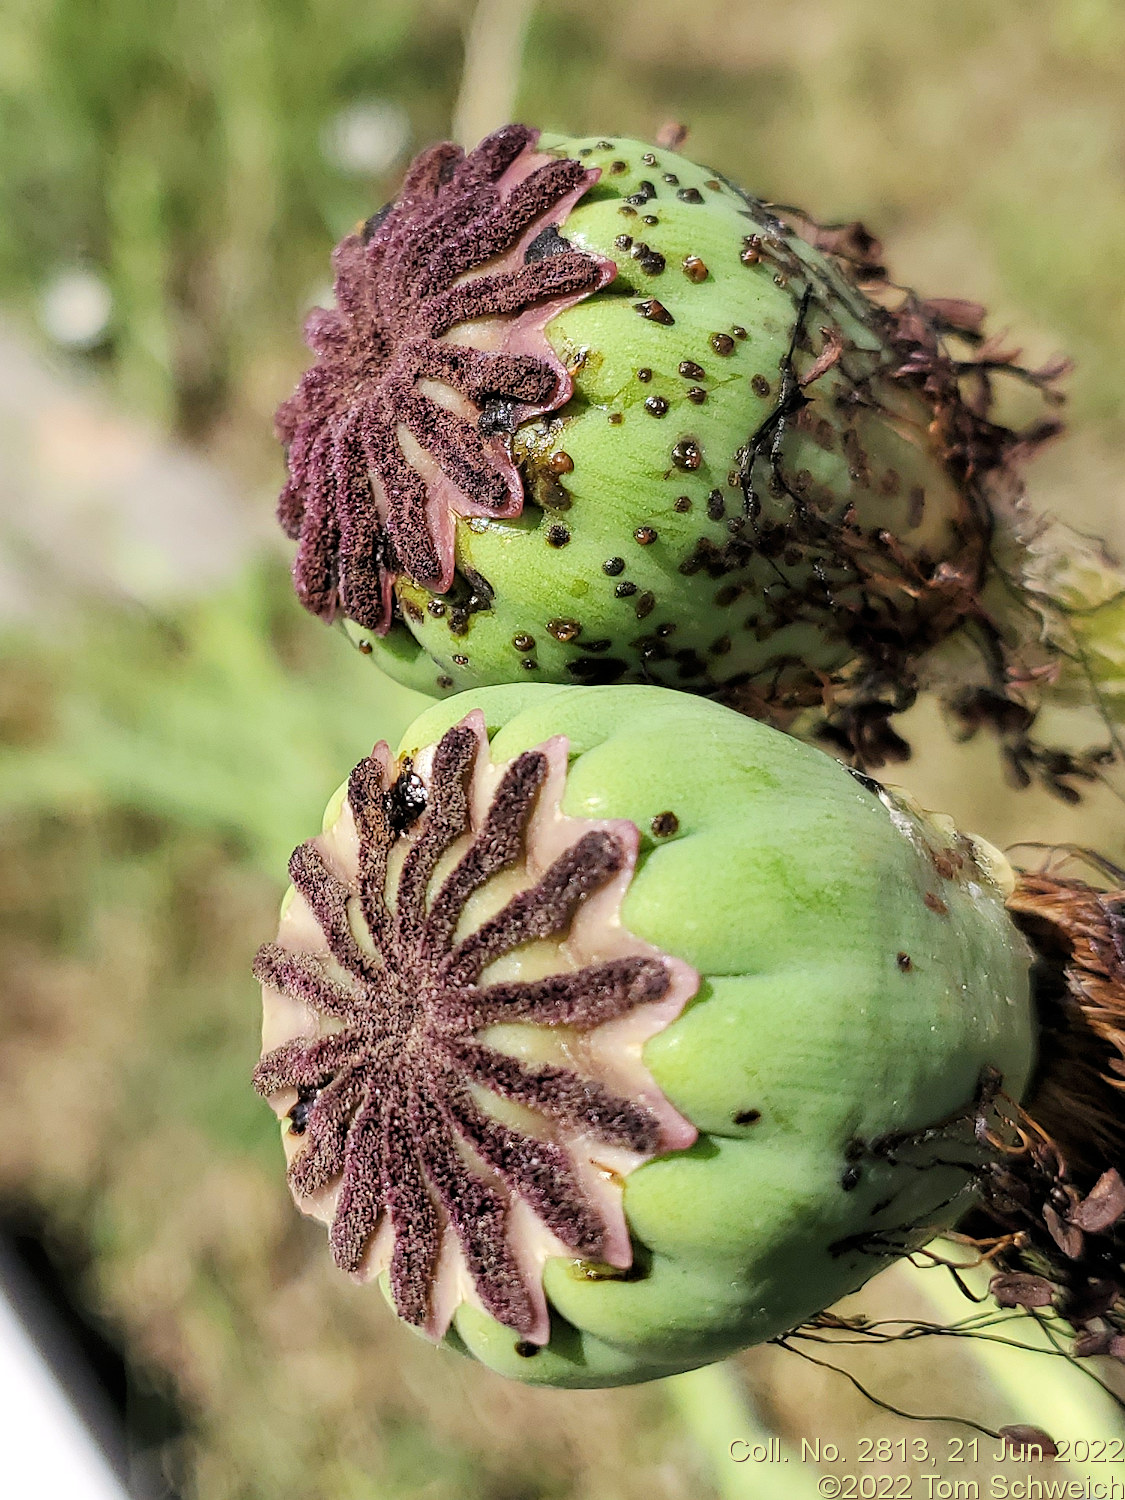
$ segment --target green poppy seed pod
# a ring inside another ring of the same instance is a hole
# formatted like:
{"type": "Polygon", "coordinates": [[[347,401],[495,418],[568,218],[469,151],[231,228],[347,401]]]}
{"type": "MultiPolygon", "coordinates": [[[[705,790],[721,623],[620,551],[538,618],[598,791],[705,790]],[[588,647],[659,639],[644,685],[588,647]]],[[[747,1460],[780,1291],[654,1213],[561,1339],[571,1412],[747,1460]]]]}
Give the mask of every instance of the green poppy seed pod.
{"type": "Polygon", "coordinates": [[[326,1221],[336,1263],[362,1280],[376,1279],[405,1321],[518,1379],[567,1387],[642,1381],[714,1360],[798,1325],[963,1214],[995,1137],[981,1126],[987,1096],[1020,1097],[1033,1060],[1028,948],[1004,909],[1012,874],[1001,856],[812,748],[713,702],[648,686],[577,688],[524,684],[473,691],[433,706],[408,729],[396,758],[380,744],[328,806],[322,834],[296,851],[278,938],[257,956],[265,1003],[264,1047],[255,1082],[280,1116],[292,1190],[302,1208],[326,1221]]]}
{"type": "Polygon", "coordinates": [[[336,250],[336,308],[314,313],[306,334],[319,359],[278,415],[291,469],[279,516],[299,545],[294,573],[300,598],[400,681],[433,695],[521,679],[579,685],[648,682],[703,694],[782,727],[826,736],[859,763],[876,766],[907,751],[889,722],[924,686],[940,692],[965,729],[995,728],[1018,776],[1091,771],[1097,755],[1044,755],[1030,736],[1040,702],[1121,701],[1120,652],[1104,653],[1105,619],[1086,643],[1088,607],[1123,589],[1119,569],[1097,578],[1070,565],[1073,537],[1026,510],[1017,471],[1024,456],[1059,428],[1051,417],[1016,432],[993,418],[994,384],[1005,375],[1027,382],[1052,405],[1061,363],[1032,373],[982,338],[983,309],[960,300],[924,300],[885,279],[876,242],[858,224],[825,228],[798,211],[769,206],[675,152],[630,140],[567,139],[507,126],[469,153],[438,145],[412,165],[399,196],[336,250]]]}

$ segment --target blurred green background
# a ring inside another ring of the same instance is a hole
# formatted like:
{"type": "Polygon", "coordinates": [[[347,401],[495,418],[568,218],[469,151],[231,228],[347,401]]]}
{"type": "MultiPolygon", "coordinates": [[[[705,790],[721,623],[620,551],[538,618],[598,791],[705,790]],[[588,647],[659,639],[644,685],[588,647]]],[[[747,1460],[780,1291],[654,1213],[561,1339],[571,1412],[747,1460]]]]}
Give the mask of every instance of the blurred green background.
{"type": "MultiPolygon", "coordinates": [[[[472,140],[510,114],[554,130],[651,135],[670,117],[691,126],[687,150],[764,196],[804,205],[823,220],[862,217],[884,240],[897,277],[932,294],[978,298],[1031,357],[1071,353],[1071,432],[1036,463],[1032,500],[1125,547],[1121,475],[1125,433],[1125,8],[1116,0],[790,0],[482,0],[7,0],[0,12],[0,979],[0,1197],[10,1222],[33,1224],[132,1363],[138,1466],[167,1492],[223,1500],[288,1496],[631,1500],[797,1492],[722,1460],[724,1444],[762,1421],[791,1440],[932,1433],[944,1454],[951,1427],[903,1425],[834,1378],[774,1349],[746,1355],[723,1387],[743,1412],[666,1387],[561,1395],[517,1389],[419,1343],[393,1323],[380,1299],[331,1272],[318,1230],[297,1218],[285,1192],[273,1118],[250,1092],[258,1004],[248,959],[271,930],[288,850],[315,828],[326,796],[376,738],[394,739],[420,701],[388,683],[292,601],[270,511],[283,472],[271,416],[303,367],[299,322],[328,286],[330,245],[392,194],[405,159],[451,131],[472,140]],[[176,1435],[147,1415],[150,1390],[174,1408],[176,1435]]],[[[1125,855],[1125,807],[1106,791],[1076,810],[1006,787],[990,746],[953,747],[929,705],[913,711],[918,757],[897,779],[995,841],[1080,839],[1125,855]]],[[[949,1342],[870,1351],[852,1361],[866,1383],[915,1410],[1048,1422],[1060,1398],[1052,1360],[1017,1376],[949,1342]]],[[[898,1272],[860,1304],[924,1312],[928,1294],[898,1272]]]]}

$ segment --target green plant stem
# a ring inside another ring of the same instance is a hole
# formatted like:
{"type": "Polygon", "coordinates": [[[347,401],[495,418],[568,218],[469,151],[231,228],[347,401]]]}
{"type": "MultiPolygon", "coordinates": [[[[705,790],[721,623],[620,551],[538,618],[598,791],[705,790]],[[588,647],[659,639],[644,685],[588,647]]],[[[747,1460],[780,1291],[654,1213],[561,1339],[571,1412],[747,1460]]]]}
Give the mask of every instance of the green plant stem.
{"type": "MultiPolygon", "coordinates": [[[[1077,1361],[1056,1353],[1046,1323],[1030,1315],[1003,1326],[1003,1336],[1026,1347],[1018,1348],[980,1338],[963,1340],[1002,1405],[1010,1412],[1010,1422],[1038,1426],[1056,1440],[1103,1440],[1125,1437],[1125,1420],[1115,1400],[1096,1383],[1097,1362],[1077,1361]]],[[[929,1272],[912,1274],[913,1289],[932,1306],[937,1321],[955,1325],[972,1310],[950,1276],[929,1272]]],[[[1068,1469],[1080,1480],[1105,1481],[1107,1465],[1076,1462],[1072,1453],[1066,1459],[1068,1469]]],[[[958,1272],[974,1295],[985,1296],[991,1276],[986,1266],[958,1272]]],[[[963,1246],[941,1240],[932,1247],[955,1264],[965,1259],[963,1246]]],[[[1066,1339],[1059,1339],[1059,1346],[1066,1348],[1066,1339]]]]}
{"type": "Polygon", "coordinates": [[[453,135],[464,145],[471,146],[512,117],[519,84],[524,40],[534,7],[534,0],[479,0],[466,32],[464,64],[459,92],[453,115],[453,135]]]}
{"type": "Polygon", "coordinates": [[[755,1447],[766,1449],[779,1441],[740,1380],[733,1364],[728,1361],[667,1378],[662,1385],[676,1414],[707,1461],[714,1490],[721,1500],[810,1500],[817,1495],[817,1472],[813,1467],[799,1464],[782,1443],[779,1461],[736,1461],[735,1456],[747,1454],[755,1447]]]}

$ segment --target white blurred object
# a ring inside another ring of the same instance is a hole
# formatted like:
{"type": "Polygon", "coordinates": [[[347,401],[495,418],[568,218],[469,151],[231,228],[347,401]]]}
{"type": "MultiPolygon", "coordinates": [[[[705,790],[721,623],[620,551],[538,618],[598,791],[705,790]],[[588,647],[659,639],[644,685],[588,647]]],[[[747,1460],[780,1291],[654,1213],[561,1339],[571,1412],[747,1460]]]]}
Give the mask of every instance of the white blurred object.
{"type": "Polygon", "coordinates": [[[328,163],[343,172],[356,175],[377,175],[391,168],[407,150],[411,133],[409,117],[399,105],[383,99],[371,98],[354,102],[340,110],[327,124],[322,132],[321,149],[328,163]]]}
{"type": "Polygon", "coordinates": [[[0,1449],[3,1453],[4,1494],[33,1500],[128,1500],[103,1453],[57,1383],[50,1369],[5,1297],[0,1290],[0,1449]]]}
{"type": "Polygon", "coordinates": [[[0,617],[45,617],[78,593],[93,593],[152,606],[199,595],[231,578],[272,529],[267,506],[248,507],[226,475],[193,451],[112,407],[96,384],[53,362],[0,322],[0,617]]]}
{"type": "Polygon", "coordinates": [[[58,271],[47,284],[40,297],[39,315],[42,328],[52,340],[63,347],[81,350],[94,348],[105,335],[113,313],[113,297],[106,280],[90,267],[72,266],[58,271]]]}

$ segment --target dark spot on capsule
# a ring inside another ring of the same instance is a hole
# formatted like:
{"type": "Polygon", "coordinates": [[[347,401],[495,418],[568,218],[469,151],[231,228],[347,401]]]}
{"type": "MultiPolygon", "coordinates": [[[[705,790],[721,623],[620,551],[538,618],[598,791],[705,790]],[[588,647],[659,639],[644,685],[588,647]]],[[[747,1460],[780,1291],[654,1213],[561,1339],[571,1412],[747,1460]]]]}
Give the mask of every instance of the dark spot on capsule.
{"type": "Polygon", "coordinates": [[[413,825],[425,810],[427,802],[425,786],[419,777],[414,773],[412,760],[408,756],[403,762],[401,771],[392,785],[383,795],[383,811],[392,831],[397,836],[413,825]]]}
{"type": "Polygon", "coordinates": [[[709,273],[708,268],[703,260],[697,256],[690,255],[685,257],[682,262],[682,268],[685,275],[694,283],[701,283],[707,279],[709,273]]]}
{"type": "Polygon", "coordinates": [[[626,171],[628,166],[627,162],[617,159],[610,163],[609,172],[614,175],[618,175],[626,171]]]}
{"type": "Polygon", "coordinates": [[[913,968],[913,963],[911,957],[905,952],[899,952],[896,957],[896,962],[899,969],[905,973],[911,972],[913,968]]]}
{"type": "Polygon", "coordinates": [[[721,183],[716,179],[712,178],[706,180],[704,185],[709,189],[717,191],[721,190],[721,183]]]}
{"type": "Polygon", "coordinates": [[[669,408],[669,404],[666,399],[660,396],[649,396],[644,403],[645,410],[651,415],[655,417],[661,417],[665,416],[669,408]]]}
{"type": "Polygon", "coordinates": [[[527,671],[537,670],[537,663],[531,658],[526,657],[521,659],[521,667],[527,671]]]}
{"type": "Polygon", "coordinates": [[[657,626],[656,631],[657,636],[661,638],[667,638],[674,634],[677,628],[675,622],[664,622],[657,626]]]}
{"type": "Polygon", "coordinates": [[[360,653],[366,655],[371,655],[373,652],[373,643],[367,639],[360,639],[357,643],[357,648],[360,653]]]}
{"type": "Polygon", "coordinates": [[[758,373],[751,378],[751,384],[754,394],[760,398],[765,398],[769,396],[771,389],[770,382],[764,374],[758,373]]]}
{"type": "Polygon", "coordinates": [[[571,456],[564,451],[560,450],[552,454],[548,461],[547,468],[556,475],[570,473],[574,468],[574,462],[571,456]]]}
{"type": "Polygon", "coordinates": [[[627,663],[620,658],[583,656],[566,663],[566,671],[584,685],[609,685],[619,680],[627,671],[627,663]]]}
{"type": "MultiPolygon", "coordinates": [[[[529,1341],[521,1340],[516,1343],[514,1347],[516,1354],[522,1358],[530,1358],[538,1355],[541,1351],[541,1346],[529,1341]]],[[[587,154],[581,152],[578,154],[587,154]]]]}
{"type": "Polygon", "coordinates": [[[748,336],[747,331],[742,325],[732,325],[732,332],[736,339],[745,340],[748,336]]]}
{"type": "Polygon", "coordinates": [[[608,650],[612,643],[608,637],[591,641],[584,641],[582,649],[589,653],[600,653],[608,650]]]}
{"type": "Polygon", "coordinates": [[[632,217],[636,217],[636,209],[626,202],[619,205],[618,211],[622,216],[632,217]]]}
{"type": "Polygon", "coordinates": [[[567,618],[549,620],[546,628],[551,635],[561,643],[569,643],[578,637],[582,628],[578,621],[567,618]]]}
{"type": "Polygon", "coordinates": [[[696,386],[688,389],[686,393],[688,399],[694,404],[700,405],[706,402],[708,395],[707,391],[701,387],[696,386]]]}
{"type": "Polygon", "coordinates": [[[646,618],[652,611],[655,606],[656,601],[654,593],[645,591],[638,596],[635,606],[635,614],[638,619],[646,618]]]}
{"type": "Polygon", "coordinates": [[[866,1142],[860,1138],[852,1138],[844,1145],[844,1158],[846,1162],[855,1162],[861,1160],[867,1153],[868,1148],[866,1142]]]}
{"type": "Polygon", "coordinates": [[[655,299],[649,299],[632,305],[635,310],[642,316],[663,326],[674,326],[675,320],[673,316],[662,303],[655,299]]]}
{"type": "Polygon", "coordinates": [[[645,152],[642,156],[642,160],[646,165],[655,166],[658,164],[654,153],[650,152],[645,152]]]}
{"type": "Polygon", "coordinates": [[[908,525],[916,528],[922,521],[925,507],[925,492],[921,486],[913,486],[910,491],[908,499],[908,525]]]}
{"type": "Polygon", "coordinates": [[[469,656],[462,654],[454,654],[451,659],[453,663],[461,667],[469,666],[469,656]]]}
{"type": "Polygon", "coordinates": [[[542,468],[534,470],[531,475],[532,498],[542,509],[562,511],[569,510],[573,502],[569,493],[559,482],[557,476],[550,472],[549,465],[544,464],[542,468]]]}
{"type": "Polygon", "coordinates": [[[461,605],[456,605],[450,608],[448,619],[448,626],[451,633],[458,636],[466,634],[469,626],[469,610],[461,605]]]}
{"type": "Polygon", "coordinates": [[[666,269],[666,261],[664,256],[650,247],[644,242],[636,242],[632,248],[631,255],[639,264],[641,268],[646,274],[653,275],[661,274],[666,269]]]}
{"type": "Polygon", "coordinates": [[[389,214],[393,206],[393,201],[386,204],[365,221],[361,234],[363,243],[368,244],[389,214]]]}
{"type": "Polygon", "coordinates": [[[682,360],[678,367],[679,374],[686,379],[699,380],[706,377],[704,368],[694,361],[688,360],[682,360]]]}
{"type": "Polygon", "coordinates": [[[551,256],[567,252],[571,249],[571,242],[561,236],[557,225],[550,224],[538,233],[528,245],[524,253],[524,261],[529,264],[542,260],[551,256]]]}
{"type": "Polygon", "coordinates": [[[289,1133],[296,1136],[304,1134],[307,1128],[310,1111],[319,1091],[316,1087],[300,1086],[297,1091],[298,1097],[296,1102],[288,1113],[289,1124],[289,1133]]]}
{"type": "Polygon", "coordinates": [[[602,150],[613,150],[613,141],[602,139],[597,142],[595,149],[602,150]]]}
{"type": "Polygon", "coordinates": [[[948,908],[945,902],[934,893],[927,892],[924,897],[925,905],[932,911],[939,915],[944,916],[948,915],[948,908]]]}
{"type": "Polygon", "coordinates": [[[636,375],[637,380],[643,383],[649,383],[653,376],[653,372],[651,368],[647,367],[642,367],[637,370],[636,375]]]}
{"type": "Polygon", "coordinates": [[[624,581],[619,583],[615,586],[614,593],[617,598],[627,598],[637,593],[637,585],[629,581],[624,581]]]}
{"type": "Polygon", "coordinates": [[[748,1109],[737,1111],[732,1116],[732,1122],[737,1125],[744,1126],[755,1124],[761,1119],[761,1111],[755,1108],[748,1108],[748,1109]]]}
{"type": "Polygon", "coordinates": [[[789,284],[789,276],[779,272],[772,278],[775,284],[781,289],[787,288],[789,284]]]}
{"type": "Polygon", "coordinates": [[[732,648],[732,642],[729,635],[724,635],[715,640],[710,647],[710,654],[720,656],[728,654],[732,648]]]}
{"type": "Polygon", "coordinates": [[[489,398],[485,403],[477,420],[478,431],[484,436],[493,436],[513,433],[516,427],[515,406],[513,402],[499,398],[489,398]]]}
{"type": "Polygon", "coordinates": [[[586,148],[580,148],[576,154],[580,157],[587,157],[592,153],[593,149],[591,146],[586,148]]]}
{"type": "Polygon", "coordinates": [[[446,674],[442,674],[437,677],[436,682],[437,686],[443,690],[453,687],[454,683],[454,679],[446,674]]]}
{"type": "Polygon", "coordinates": [[[402,601],[402,610],[404,615],[409,619],[417,623],[423,619],[423,611],[416,603],[408,599],[402,601]]]}
{"type": "Polygon", "coordinates": [[[726,584],[715,594],[714,601],[718,607],[727,607],[735,602],[745,591],[745,585],[737,584],[726,584]]]}
{"type": "Polygon", "coordinates": [[[881,492],[888,496],[896,495],[900,487],[900,478],[896,470],[890,469],[885,472],[880,483],[881,492]]]}
{"type": "Polygon", "coordinates": [[[555,524],[548,529],[546,537],[547,544],[555,548],[561,548],[567,545],[571,538],[570,531],[564,526],[555,524]]]}
{"type": "Polygon", "coordinates": [[[752,235],[744,238],[740,259],[744,265],[756,265],[761,259],[761,240],[759,235],[752,235]]]}
{"type": "Polygon", "coordinates": [[[658,225],[660,221],[657,216],[650,214],[642,215],[642,223],[650,227],[658,225]]]}
{"type": "Polygon", "coordinates": [[[679,184],[679,179],[677,175],[669,172],[663,174],[663,180],[669,185],[675,186],[679,184]]]}
{"type": "Polygon", "coordinates": [[[669,810],[660,813],[652,818],[650,826],[653,836],[659,838],[671,837],[679,831],[679,821],[674,812],[669,810]]]}
{"type": "Polygon", "coordinates": [[[622,251],[626,251],[630,250],[633,244],[633,237],[624,233],[617,236],[614,242],[616,248],[622,251]]]}
{"type": "Polygon", "coordinates": [[[653,527],[645,525],[639,527],[634,530],[633,536],[637,543],[643,546],[647,546],[652,544],[658,539],[658,533],[653,527]]]}
{"type": "Polygon", "coordinates": [[[696,439],[687,437],[678,442],[671,451],[671,458],[674,466],[685,471],[695,471],[701,466],[703,457],[700,447],[696,439]]]}
{"type": "Polygon", "coordinates": [[[716,354],[726,357],[732,353],[735,347],[734,339],[729,334],[717,332],[710,336],[709,343],[716,354]]]}
{"type": "Polygon", "coordinates": [[[692,502],[691,498],[685,495],[680,495],[674,502],[673,507],[674,511],[680,514],[684,514],[690,512],[692,508],[692,502]]]}
{"type": "Polygon", "coordinates": [[[725,502],[721,490],[715,489],[710,492],[707,503],[707,514],[709,519],[714,522],[721,520],[725,514],[725,502]]]}
{"type": "Polygon", "coordinates": [[[532,651],[536,644],[533,636],[526,633],[519,633],[513,637],[512,644],[516,650],[522,653],[526,653],[532,651]]]}
{"type": "Polygon", "coordinates": [[[610,576],[618,576],[624,571],[625,565],[624,559],[617,557],[612,557],[603,562],[602,567],[604,572],[610,576]]]}
{"type": "Polygon", "coordinates": [[[655,184],[647,180],[641,180],[638,185],[638,191],[626,197],[625,202],[636,207],[644,207],[656,194],[655,184]]]}
{"type": "Polygon", "coordinates": [[[623,414],[619,412],[610,412],[607,419],[611,425],[621,425],[623,421],[623,414]]]}
{"type": "Polygon", "coordinates": [[[699,190],[693,187],[682,187],[677,190],[676,194],[676,198],[683,202],[693,204],[702,204],[704,201],[703,197],[699,190]]]}
{"type": "Polygon", "coordinates": [[[861,1179],[861,1169],[855,1165],[848,1165],[840,1176],[840,1186],[846,1192],[854,1190],[858,1185],[861,1179]]]}

